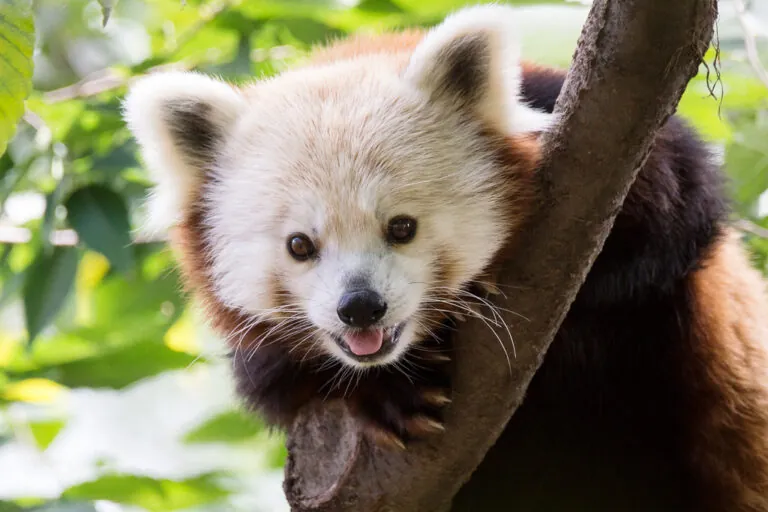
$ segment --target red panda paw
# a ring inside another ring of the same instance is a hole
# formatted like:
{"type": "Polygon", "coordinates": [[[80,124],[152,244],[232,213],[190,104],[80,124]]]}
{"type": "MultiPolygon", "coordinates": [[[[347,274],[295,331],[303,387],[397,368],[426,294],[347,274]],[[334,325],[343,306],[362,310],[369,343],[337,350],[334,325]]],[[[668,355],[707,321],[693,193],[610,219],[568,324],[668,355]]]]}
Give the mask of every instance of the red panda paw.
{"type": "Polygon", "coordinates": [[[441,433],[445,430],[442,411],[451,401],[448,374],[442,363],[427,369],[421,368],[419,374],[405,375],[397,369],[385,369],[373,378],[360,384],[354,395],[348,398],[349,404],[356,416],[362,421],[365,433],[374,443],[383,448],[396,449],[404,449],[408,443],[441,433]]]}
{"type": "Polygon", "coordinates": [[[420,406],[415,407],[411,404],[399,403],[395,400],[389,400],[379,404],[380,408],[370,408],[364,412],[358,411],[364,426],[365,435],[378,446],[385,449],[405,449],[407,444],[427,438],[428,436],[440,434],[445,428],[442,418],[441,409],[451,401],[446,392],[441,390],[430,390],[425,392],[426,396],[422,397],[420,406]]]}

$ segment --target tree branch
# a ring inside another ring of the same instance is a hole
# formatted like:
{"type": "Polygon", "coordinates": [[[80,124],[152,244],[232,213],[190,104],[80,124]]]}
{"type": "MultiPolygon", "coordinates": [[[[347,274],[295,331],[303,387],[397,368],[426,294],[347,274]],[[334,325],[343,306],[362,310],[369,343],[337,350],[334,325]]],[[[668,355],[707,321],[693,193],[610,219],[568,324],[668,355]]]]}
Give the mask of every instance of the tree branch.
{"type": "Polygon", "coordinates": [[[511,374],[499,351],[497,340],[479,320],[468,320],[457,333],[453,404],[447,411],[447,431],[428,443],[414,444],[405,454],[380,451],[364,441],[341,405],[318,406],[300,416],[289,435],[289,454],[284,488],[294,511],[445,511],[451,506],[451,499],[479,465],[522,400],[523,395],[609,231],[640,165],[646,160],[656,132],[671,115],[710,42],[717,11],[716,0],[595,0],[584,28],[572,66],[557,105],[562,123],[545,139],[546,156],[541,175],[547,197],[540,201],[544,207],[523,235],[524,250],[505,265],[500,285],[513,286],[517,293],[496,301],[499,306],[520,313],[531,320],[527,322],[512,314],[503,315],[518,344],[511,374]]]}

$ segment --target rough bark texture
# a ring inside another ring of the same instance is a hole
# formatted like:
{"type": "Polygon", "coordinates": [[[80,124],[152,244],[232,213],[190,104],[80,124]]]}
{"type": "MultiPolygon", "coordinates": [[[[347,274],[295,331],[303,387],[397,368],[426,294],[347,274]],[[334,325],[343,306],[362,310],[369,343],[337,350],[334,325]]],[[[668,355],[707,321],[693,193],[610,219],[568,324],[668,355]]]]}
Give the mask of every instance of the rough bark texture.
{"type": "Polygon", "coordinates": [[[517,291],[495,301],[499,306],[523,314],[529,321],[508,313],[505,318],[515,337],[517,353],[510,372],[505,359],[500,356],[498,342],[479,319],[465,322],[455,338],[454,400],[447,412],[446,432],[427,443],[415,444],[404,453],[384,452],[369,446],[341,406],[327,406],[305,411],[289,433],[285,490],[293,511],[376,511],[422,512],[450,510],[452,498],[469,479],[497,439],[521,401],[530,382],[609,231],[639,166],[645,161],[656,131],[671,115],[710,42],[717,13],[716,0],[595,0],[579,41],[575,57],[556,109],[562,117],[558,129],[545,138],[546,162],[541,172],[546,194],[542,210],[526,232],[521,246],[527,248],[506,265],[500,283],[517,291]]]}

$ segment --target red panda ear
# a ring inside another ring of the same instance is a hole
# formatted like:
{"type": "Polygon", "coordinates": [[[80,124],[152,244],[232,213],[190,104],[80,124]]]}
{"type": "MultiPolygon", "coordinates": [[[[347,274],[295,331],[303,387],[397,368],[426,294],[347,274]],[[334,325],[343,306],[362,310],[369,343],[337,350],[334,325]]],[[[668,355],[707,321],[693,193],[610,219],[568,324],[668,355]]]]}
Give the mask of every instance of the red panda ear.
{"type": "Polygon", "coordinates": [[[552,117],[545,113],[534,110],[519,100],[522,77],[520,62],[520,47],[518,42],[514,8],[497,5],[485,5],[461,10],[451,15],[426,35],[424,39],[416,48],[406,69],[404,78],[429,95],[431,101],[440,102],[451,107],[470,111],[506,134],[541,131],[550,125],[552,117]]]}
{"type": "Polygon", "coordinates": [[[178,221],[195,195],[205,170],[212,166],[227,133],[241,112],[244,100],[238,91],[228,84],[200,74],[183,72],[154,73],[140,79],[132,85],[123,105],[123,115],[140,148],[142,157],[156,185],[149,201],[149,224],[152,229],[165,229],[178,221]]]}

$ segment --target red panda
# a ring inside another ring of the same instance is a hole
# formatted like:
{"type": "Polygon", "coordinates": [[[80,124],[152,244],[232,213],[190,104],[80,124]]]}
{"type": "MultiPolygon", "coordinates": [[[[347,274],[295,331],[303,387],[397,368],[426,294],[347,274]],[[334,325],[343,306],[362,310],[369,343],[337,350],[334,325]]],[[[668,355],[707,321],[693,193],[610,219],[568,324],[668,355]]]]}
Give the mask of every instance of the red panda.
{"type": "MultiPolygon", "coordinates": [[[[239,392],[270,424],[286,427],[301,407],[313,400],[343,399],[377,441],[399,446],[442,430],[440,411],[449,401],[450,342],[453,317],[470,313],[491,267],[502,262],[536,201],[539,134],[557,121],[551,113],[565,77],[561,71],[521,63],[512,9],[485,5],[458,11],[432,30],[352,38],[315,50],[306,64],[240,89],[196,73],[164,73],[145,77],[133,86],[125,102],[125,116],[157,185],[150,203],[153,220],[171,228],[172,241],[189,287],[214,326],[230,343],[239,392]]],[[[764,280],[750,265],[738,238],[730,229],[722,174],[693,130],[675,116],[662,127],[609,236],[524,399],[500,440],[509,473],[504,510],[633,510],[768,511],[768,310],[764,280]]],[[[489,458],[477,475],[499,465],[489,458]]]]}

